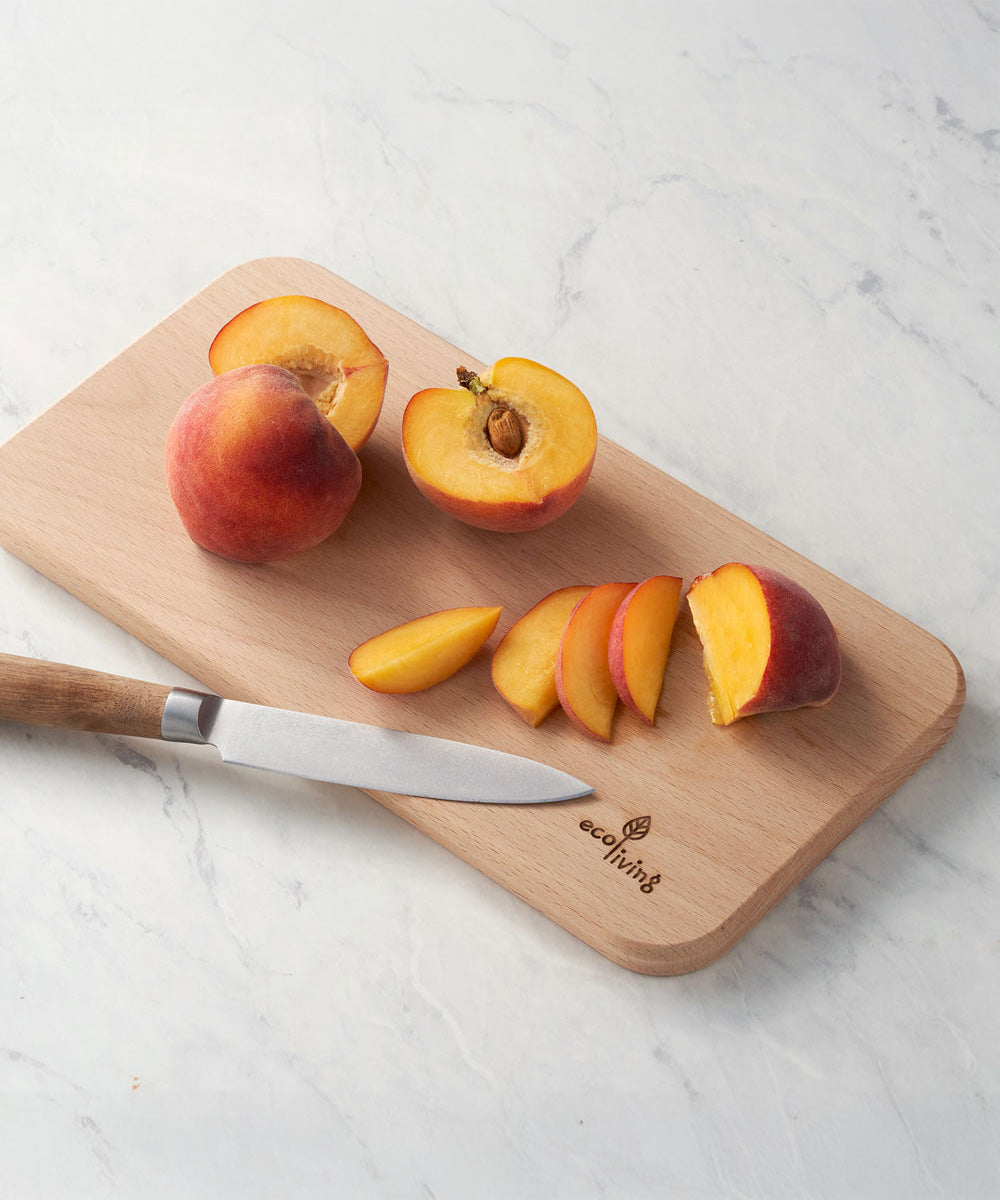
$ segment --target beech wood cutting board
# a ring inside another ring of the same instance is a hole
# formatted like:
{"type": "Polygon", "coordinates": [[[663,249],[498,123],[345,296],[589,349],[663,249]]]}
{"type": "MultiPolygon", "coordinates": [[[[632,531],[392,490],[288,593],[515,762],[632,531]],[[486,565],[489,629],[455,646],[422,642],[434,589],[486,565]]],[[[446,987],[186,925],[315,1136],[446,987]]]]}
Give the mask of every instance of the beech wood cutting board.
{"type": "Polygon", "coordinates": [[[317,265],[294,258],[250,261],[219,278],[0,447],[0,540],[13,553],[153,647],[210,688],[228,696],[474,742],[543,760],[596,786],[593,798],[535,807],[467,805],[372,793],[381,802],[617,963],[648,974],[675,974],[703,966],[723,953],[949,737],[964,701],[963,673],[951,652],[936,638],[618,446],[602,438],[590,483],[569,513],[538,532],[499,535],[466,527],[433,508],[411,485],[399,450],[401,414],[410,395],[426,386],[454,386],[456,365],[484,365],[317,265]],[[198,549],[185,535],[165,487],[163,465],[166,430],[187,395],[211,376],[206,354],[214,333],[238,311],[262,298],[289,293],[307,293],[350,311],[389,358],[386,403],[376,432],[362,452],[364,479],[359,499],[342,528],[322,546],[261,567],[230,563],[198,549]],[[700,647],[685,605],[678,621],[655,729],[619,708],[610,747],[583,736],[559,710],[533,731],[506,705],[490,684],[490,651],[510,625],[548,592],[570,584],[639,580],[654,574],[697,575],[733,559],[770,566],[798,580],[819,598],[839,631],[844,663],[841,691],[828,707],[750,718],[725,729],[710,725],[700,647]],[[412,617],[448,606],[503,604],[495,636],[474,663],[437,688],[408,697],[369,693],[347,671],[347,654],[361,640],[412,617]]]}

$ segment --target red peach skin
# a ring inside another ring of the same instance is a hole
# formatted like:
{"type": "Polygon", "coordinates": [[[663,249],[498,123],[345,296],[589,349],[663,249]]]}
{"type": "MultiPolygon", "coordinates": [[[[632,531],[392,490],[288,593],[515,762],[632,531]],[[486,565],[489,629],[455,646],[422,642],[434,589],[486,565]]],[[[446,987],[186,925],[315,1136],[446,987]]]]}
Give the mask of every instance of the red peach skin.
{"type": "Polygon", "coordinates": [[[361,483],[361,462],[334,427],[320,413],[292,373],[274,365],[254,365],[223,373],[196,390],[181,407],[168,433],[166,451],[166,477],[171,496],[190,538],[206,550],[235,561],[261,563],[289,555],[319,544],[340,526],[356,499],[361,483]]]}

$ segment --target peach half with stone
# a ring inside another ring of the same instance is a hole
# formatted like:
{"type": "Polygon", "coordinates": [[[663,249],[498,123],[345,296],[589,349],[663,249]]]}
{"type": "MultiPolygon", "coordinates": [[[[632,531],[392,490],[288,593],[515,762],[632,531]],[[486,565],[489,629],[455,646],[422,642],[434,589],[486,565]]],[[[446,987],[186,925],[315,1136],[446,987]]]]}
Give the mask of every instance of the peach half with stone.
{"type": "Polygon", "coordinates": [[[469,525],[498,532],[528,531],[544,526],[566,512],[581,493],[591,473],[598,437],[593,410],[581,390],[554,370],[524,358],[502,358],[481,374],[458,368],[459,388],[429,388],[416,393],[407,404],[402,423],[402,441],[405,464],[417,488],[438,508],[469,525]]]}

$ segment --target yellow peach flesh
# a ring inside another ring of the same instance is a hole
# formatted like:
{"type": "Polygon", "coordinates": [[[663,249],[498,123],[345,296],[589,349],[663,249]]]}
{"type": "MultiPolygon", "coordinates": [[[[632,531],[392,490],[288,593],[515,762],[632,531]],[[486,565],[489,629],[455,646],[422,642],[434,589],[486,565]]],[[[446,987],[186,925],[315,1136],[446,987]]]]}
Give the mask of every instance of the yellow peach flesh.
{"type": "Polygon", "coordinates": [[[626,601],[620,634],[623,684],[619,691],[624,702],[638,711],[649,723],[653,723],[661,691],[681,594],[682,580],[676,577],[659,576],[644,581],[626,601]]]}
{"type": "Polygon", "coordinates": [[[402,429],[404,454],[409,472],[428,497],[460,519],[492,529],[507,530],[535,528],[561,514],[573,502],[589,476],[597,441],[596,421],[586,397],[572,383],[548,368],[527,359],[502,359],[479,377],[489,388],[489,398],[474,396],[469,390],[434,388],[417,393],[405,409],[402,429]],[[520,418],[525,440],[519,453],[508,458],[494,450],[485,433],[486,418],[497,400],[507,403],[520,418]]]}
{"type": "Polygon", "coordinates": [[[559,704],[555,680],[556,660],[561,640],[570,616],[578,601],[592,589],[589,585],[566,587],[548,595],[512,626],[498,646],[492,661],[492,680],[501,695],[530,726],[537,727],[559,704]]]}
{"type": "Polygon", "coordinates": [[[381,409],[387,371],[386,360],[355,319],[342,310],[312,297],[294,295],[270,298],[245,309],[220,330],[209,351],[209,363],[216,375],[240,366],[266,363],[281,366],[295,374],[320,411],[331,421],[351,447],[357,451],[370,435],[381,409]]]}
{"type": "Polygon", "coordinates": [[[349,657],[349,667],[359,681],[374,691],[399,694],[421,691],[447,679],[468,662],[492,634],[501,611],[501,607],[466,607],[440,611],[417,618],[373,637],[355,649],[349,657]]]}
{"type": "Polygon", "coordinates": [[[737,564],[729,564],[693,585],[688,597],[688,602],[703,649],[705,670],[710,684],[709,706],[712,722],[727,726],[737,719],[741,710],[757,693],[771,654],[771,626],[767,603],[761,584],[751,571],[737,564]]]}
{"type": "Polygon", "coordinates": [[[618,697],[611,675],[608,659],[609,636],[617,608],[635,584],[614,582],[596,586],[578,603],[565,630],[557,661],[556,683],[561,705],[571,719],[587,732],[604,741],[610,741],[612,723],[618,697]]]}

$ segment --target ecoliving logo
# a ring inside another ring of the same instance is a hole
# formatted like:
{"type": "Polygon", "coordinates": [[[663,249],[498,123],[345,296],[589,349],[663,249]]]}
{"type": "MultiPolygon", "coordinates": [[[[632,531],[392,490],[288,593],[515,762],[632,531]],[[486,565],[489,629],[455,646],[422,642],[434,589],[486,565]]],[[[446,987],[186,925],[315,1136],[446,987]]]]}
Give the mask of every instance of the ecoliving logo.
{"type": "Polygon", "coordinates": [[[645,837],[651,828],[651,819],[648,815],[628,820],[623,827],[621,837],[604,829],[588,819],[581,821],[579,827],[582,831],[587,832],[604,846],[610,847],[603,857],[604,861],[624,872],[629,877],[638,881],[641,893],[650,894],[661,879],[660,874],[650,874],[642,867],[643,861],[640,857],[628,862],[630,851],[627,847],[626,843],[645,837]]]}

